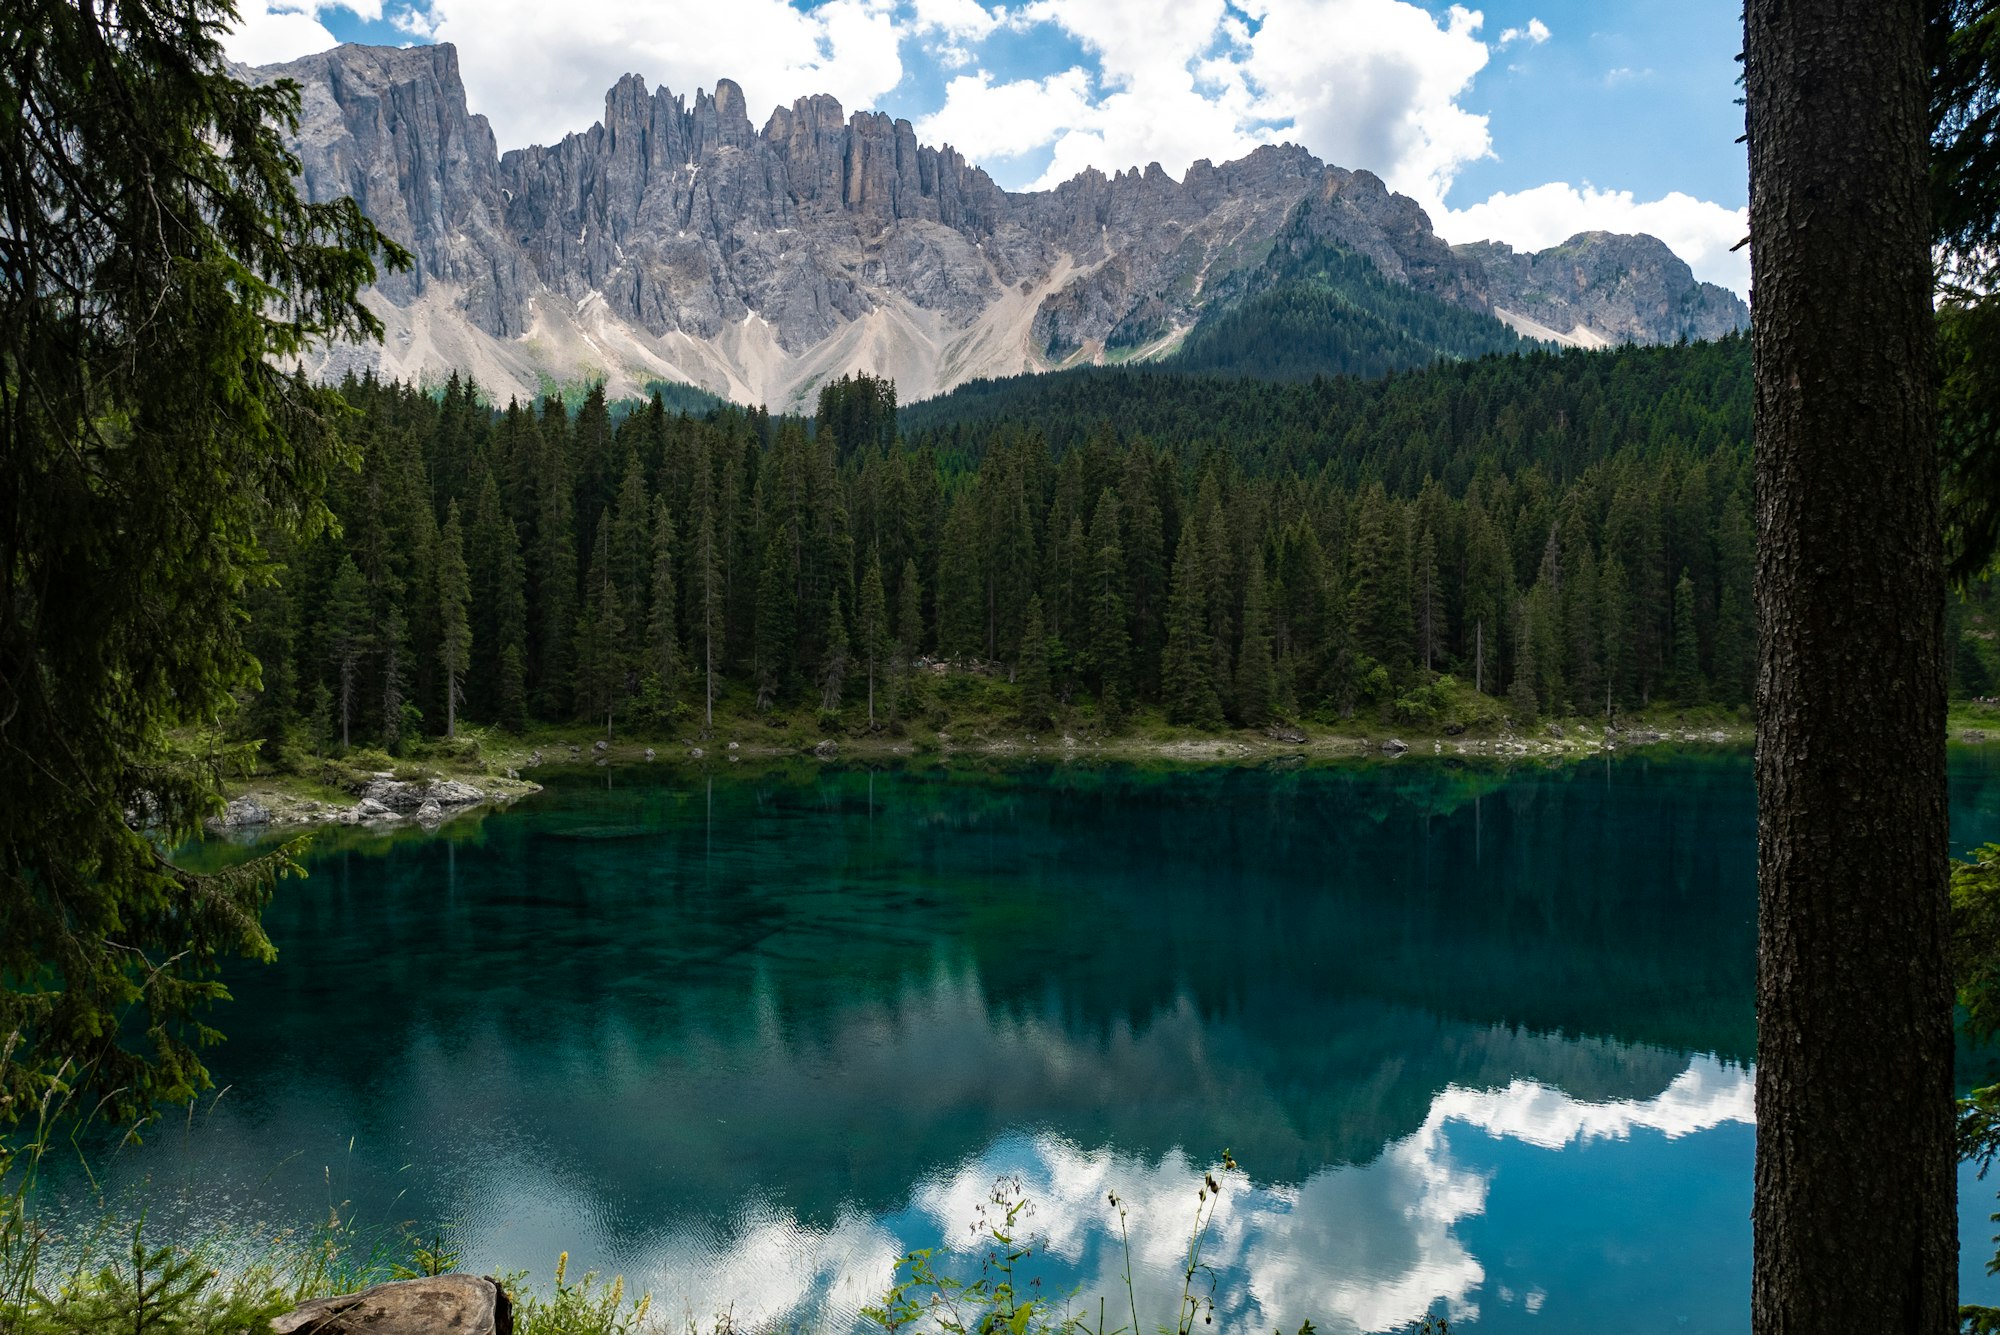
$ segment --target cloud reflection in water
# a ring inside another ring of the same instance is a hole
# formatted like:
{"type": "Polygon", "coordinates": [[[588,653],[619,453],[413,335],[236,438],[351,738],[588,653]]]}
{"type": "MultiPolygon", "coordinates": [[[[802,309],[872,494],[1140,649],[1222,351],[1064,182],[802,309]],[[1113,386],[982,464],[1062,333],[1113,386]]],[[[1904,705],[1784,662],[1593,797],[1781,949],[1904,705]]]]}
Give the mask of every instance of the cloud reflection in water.
{"type": "MultiPolygon", "coordinates": [[[[1447,1132],[1456,1126],[1551,1152],[1651,1131],[1671,1140],[1755,1118],[1751,1071],[1702,1055],[1652,1098],[1584,1102],[1533,1080],[1518,1079],[1497,1090],[1448,1086],[1437,1094],[1422,1125],[1366,1163],[1329,1166],[1294,1184],[1255,1185],[1238,1174],[1227,1180],[1203,1256],[1214,1268],[1216,1330],[1293,1330],[1306,1318],[1328,1332],[1390,1331],[1441,1305],[1459,1321],[1476,1317],[1486,1270],[1455,1233],[1460,1222],[1486,1211],[1492,1175],[1455,1159],[1447,1132]]],[[[1122,1258],[1106,1193],[1115,1190],[1128,1207],[1134,1281],[1143,1325],[1171,1319],[1203,1165],[1177,1148],[1155,1158],[1077,1145],[1058,1134],[1005,1134],[959,1166],[918,1183],[905,1210],[877,1216],[844,1209],[830,1225],[816,1226],[769,1202],[751,1202],[727,1228],[712,1234],[672,1229],[638,1247],[624,1240],[632,1281],[656,1293],[656,1311],[701,1319],[728,1309],[740,1326],[809,1321],[838,1329],[885,1289],[898,1254],[943,1240],[974,1267],[978,1246],[969,1226],[998,1178],[1013,1176],[1034,1205],[1030,1225],[1045,1240],[1040,1272],[1050,1290],[1123,1304],[1122,1258]]],[[[507,1202],[491,1201],[478,1213],[511,1231],[538,1214],[573,1225],[589,1212],[554,1183],[510,1180],[507,1202]]],[[[474,1231],[466,1237],[471,1255],[510,1250],[499,1237],[474,1231]]],[[[1541,1306],[1540,1290],[1524,1295],[1529,1311],[1541,1306]]]]}

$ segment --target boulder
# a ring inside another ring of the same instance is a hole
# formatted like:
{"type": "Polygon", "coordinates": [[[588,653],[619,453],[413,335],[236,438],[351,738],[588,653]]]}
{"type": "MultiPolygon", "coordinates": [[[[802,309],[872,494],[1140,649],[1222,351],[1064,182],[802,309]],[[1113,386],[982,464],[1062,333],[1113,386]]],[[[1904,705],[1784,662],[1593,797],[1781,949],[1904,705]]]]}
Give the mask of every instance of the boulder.
{"type": "Polygon", "coordinates": [[[370,1335],[513,1335],[512,1308],[503,1289],[494,1280],[461,1274],[448,1275],[379,1284],[356,1293],[315,1300],[271,1321],[274,1335],[342,1335],[365,1331],[370,1335]]]}
{"type": "Polygon", "coordinates": [[[1465,734],[1466,726],[1462,723],[1454,722],[1447,724],[1443,730],[1445,735],[1455,737],[1465,734]]]}
{"type": "Polygon", "coordinates": [[[703,748],[699,746],[690,748],[689,753],[691,758],[699,759],[704,757],[705,753],[703,748]]]}
{"type": "Polygon", "coordinates": [[[1391,738],[1381,744],[1380,749],[1383,754],[1397,756],[1405,753],[1410,749],[1408,744],[1399,739],[1391,738]]]}
{"type": "Polygon", "coordinates": [[[365,797],[353,809],[354,813],[362,819],[379,819],[393,817],[398,813],[377,798],[365,797]]]}
{"type": "Polygon", "coordinates": [[[601,755],[609,750],[609,742],[605,740],[601,739],[594,743],[592,749],[594,753],[601,755]]]}
{"type": "Polygon", "coordinates": [[[1979,745],[1985,743],[1987,739],[1987,733],[1979,729],[1964,729],[1959,736],[1962,743],[1970,745],[1979,745]]]}
{"type": "Polygon", "coordinates": [[[220,816],[211,819],[210,825],[216,828],[232,829],[265,825],[272,819],[269,810],[252,798],[244,797],[229,801],[220,816]]]}
{"type": "Polygon", "coordinates": [[[425,801],[425,793],[418,785],[391,779],[377,778],[364,788],[361,795],[364,800],[373,800],[398,813],[407,814],[414,812],[425,801]]]}
{"type": "Polygon", "coordinates": [[[418,821],[426,825],[435,825],[441,822],[444,816],[444,809],[436,799],[426,799],[418,809],[415,815],[418,821]]]}
{"type": "Polygon", "coordinates": [[[1303,744],[1307,741],[1307,736],[1303,729],[1291,724],[1273,723],[1266,728],[1266,735],[1270,740],[1294,745],[1303,744]]]}
{"type": "Polygon", "coordinates": [[[472,805],[484,801],[486,796],[483,791],[469,784],[456,780],[442,779],[431,782],[425,794],[426,804],[433,803],[447,807],[472,805]]]}
{"type": "Polygon", "coordinates": [[[816,758],[827,759],[837,758],[838,753],[838,743],[833,739],[829,738],[821,741],[812,748],[812,753],[816,758]]]}
{"type": "Polygon", "coordinates": [[[656,750],[651,747],[647,747],[644,753],[644,759],[648,761],[652,761],[656,759],[656,750]]]}

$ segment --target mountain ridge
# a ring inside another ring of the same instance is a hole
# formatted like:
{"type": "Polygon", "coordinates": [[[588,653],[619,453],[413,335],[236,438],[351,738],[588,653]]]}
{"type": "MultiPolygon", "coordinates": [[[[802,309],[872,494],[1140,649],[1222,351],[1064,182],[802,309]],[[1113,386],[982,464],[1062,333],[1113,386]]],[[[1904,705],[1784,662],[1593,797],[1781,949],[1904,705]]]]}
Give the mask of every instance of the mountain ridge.
{"type": "Polygon", "coordinates": [[[246,73],[260,82],[291,76],[304,89],[297,149],[309,198],[349,194],[418,257],[410,274],[386,276],[369,297],[390,331],[382,349],[334,348],[312,369],[327,376],[366,368],[421,381],[465,371],[497,393],[532,394],[552,383],[602,377],[616,393],[659,379],[683,380],[740,401],[797,407],[828,377],[861,370],[894,377],[908,402],[975,378],[1169,353],[1210,307],[1209,294],[1263,262],[1282,232],[1356,254],[1411,290],[1570,341],[1663,341],[1728,333],[1747,317],[1732,295],[1698,284],[1671,251],[1583,240],[1575,270],[1599,285],[1585,298],[1516,313],[1545,275],[1489,250],[1447,246],[1412,199],[1391,193],[1375,174],[1327,165],[1296,145],[1264,146],[1231,163],[1196,162],[1178,182],[1156,165],[1108,174],[1092,169],[1048,191],[1007,192],[950,146],[920,145],[909,121],[845,109],[827,95],[800,98],[753,127],[739,86],[726,79],[688,99],[628,74],[607,92],[603,119],[555,143],[499,152],[487,120],[469,110],[454,47],[344,47],[246,73]],[[1605,283],[1599,269],[1638,264],[1631,281],[1605,283]]]}

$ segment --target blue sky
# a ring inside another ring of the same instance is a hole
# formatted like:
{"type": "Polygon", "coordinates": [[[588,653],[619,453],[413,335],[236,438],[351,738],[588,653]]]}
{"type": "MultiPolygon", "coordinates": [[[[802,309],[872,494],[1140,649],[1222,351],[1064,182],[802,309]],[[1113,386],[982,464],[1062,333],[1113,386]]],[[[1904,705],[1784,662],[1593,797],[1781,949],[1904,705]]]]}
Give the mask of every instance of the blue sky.
{"type": "Polygon", "coordinates": [[[1742,236],[1746,184],[1734,56],[1740,44],[1740,0],[1505,0],[1474,7],[1409,0],[1033,0],[1003,6],[980,0],[492,0],[240,0],[245,14],[231,53],[255,64],[290,58],[339,41],[455,41],[473,109],[490,117],[503,150],[585,128],[600,114],[604,89],[626,71],[686,94],[728,76],[743,84],[755,121],[800,95],[831,92],[850,110],[875,109],[911,119],[926,142],[952,142],[1009,189],[1047,186],[1090,165],[1109,171],[1156,161],[1178,177],[1195,158],[1232,159],[1262,141],[1297,141],[1331,163],[1372,170],[1426,207],[1440,232],[1454,242],[1490,237],[1537,249],[1585,228],[1654,232],[1706,278],[1745,291],[1748,255],[1728,249],[1742,236]]]}

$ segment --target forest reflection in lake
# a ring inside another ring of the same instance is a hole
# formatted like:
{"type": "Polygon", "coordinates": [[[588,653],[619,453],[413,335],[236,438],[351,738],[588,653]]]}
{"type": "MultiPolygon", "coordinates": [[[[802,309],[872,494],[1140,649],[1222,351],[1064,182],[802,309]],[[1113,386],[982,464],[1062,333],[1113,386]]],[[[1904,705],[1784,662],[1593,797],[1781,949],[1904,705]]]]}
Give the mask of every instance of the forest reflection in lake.
{"type": "MultiPolygon", "coordinates": [[[[672,1323],[732,1308],[738,1325],[798,1321],[844,1329],[908,1248],[969,1242],[974,1209],[1005,1176],[1032,1200],[1047,1286],[1123,1294],[1110,1190],[1128,1202],[1142,1319],[1169,1319],[1200,1173],[1228,1145],[1247,1173],[1227,1183],[1209,1246],[1218,1329],[1391,1330],[1432,1309],[1481,1328],[1746,1330],[1753,1102],[1754,808],[1746,756],[1690,754],[1499,770],[1437,763],[1159,772],[1111,767],[746,767],[574,773],[519,808],[396,839],[328,837],[271,913],[281,964],[238,973],[215,1070],[228,1095],[117,1161],[115,1184],[147,1178],[186,1211],[257,1227],[315,1217],[337,1198],[365,1218],[454,1222],[473,1267],[546,1271],[558,1251],[650,1290],[672,1323]]],[[[1972,756],[1954,758],[1955,840],[2000,838],[2000,771],[1972,756]]],[[[1966,1190],[1967,1287],[1982,1283],[1990,1187],[1966,1190]]]]}

